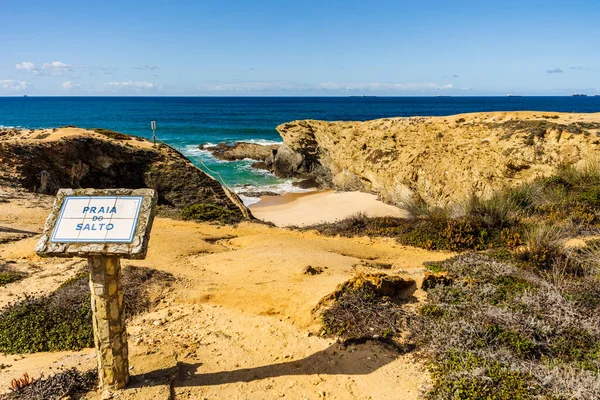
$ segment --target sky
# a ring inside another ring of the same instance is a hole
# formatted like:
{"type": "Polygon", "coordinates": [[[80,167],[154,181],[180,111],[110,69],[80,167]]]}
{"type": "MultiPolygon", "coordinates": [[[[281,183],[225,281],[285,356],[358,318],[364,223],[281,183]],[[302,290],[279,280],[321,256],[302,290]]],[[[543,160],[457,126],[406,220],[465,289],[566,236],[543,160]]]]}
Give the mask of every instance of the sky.
{"type": "Polygon", "coordinates": [[[494,1],[429,0],[393,1],[232,0],[224,1],[197,0],[145,1],[0,0],[0,95],[49,95],[72,96],[92,95],[239,96],[335,96],[358,95],[400,96],[463,95],[569,95],[575,92],[600,95],[600,0],[494,1]]]}

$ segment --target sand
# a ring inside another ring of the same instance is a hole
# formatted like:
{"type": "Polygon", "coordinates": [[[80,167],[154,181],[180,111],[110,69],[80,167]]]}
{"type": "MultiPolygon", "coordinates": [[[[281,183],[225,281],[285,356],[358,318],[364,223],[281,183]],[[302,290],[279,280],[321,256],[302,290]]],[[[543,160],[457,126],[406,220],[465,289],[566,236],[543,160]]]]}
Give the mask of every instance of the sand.
{"type": "MultiPolygon", "coordinates": [[[[314,231],[302,232],[247,222],[234,227],[157,218],[153,227],[147,260],[123,260],[123,266],[149,267],[172,273],[177,279],[157,308],[128,322],[130,357],[132,380],[129,388],[119,393],[120,399],[206,399],[273,399],[277,398],[306,399],[414,399],[429,379],[425,367],[411,354],[402,354],[381,344],[371,343],[344,347],[329,339],[318,336],[319,323],[311,311],[320,299],[359,271],[381,271],[373,267],[378,263],[392,264],[388,272],[415,279],[419,286],[424,273],[423,262],[442,260],[453,254],[401,246],[391,239],[324,237],[314,231]],[[305,275],[302,271],[309,265],[323,268],[323,274],[305,275]]],[[[21,230],[30,232],[26,238],[14,237],[0,245],[0,259],[16,261],[13,265],[30,274],[26,279],[0,288],[0,305],[4,305],[25,293],[49,293],[70,277],[85,268],[85,259],[41,259],[34,254],[33,249],[52,203],[52,197],[3,192],[0,204],[0,230],[21,230]]],[[[77,352],[0,356],[0,364],[10,365],[0,371],[0,392],[7,391],[10,380],[26,373],[35,378],[72,366],[83,370],[95,367],[94,353],[87,349],[77,352]]],[[[322,193],[311,196],[323,207],[342,208],[339,202],[330,207],[324,199],[351,198],[333,193],[322,193]]],[[[425,293],[419,289],[414,294],[414,305],[423,300],[425,293]]],[[[89,394],[88,399],[101,399],[102,391],[89,394]]],[[[263,210],[265,218],[275,219],[263,210]]],[[[349,200],[343,207],[353,206],[349,200]]],[[[297,212],[290,220],[298,220],[297,212]]]]}
{"type": "Polygon", "coordinates": [[[361,192],[338,192],[329,190],[325,191],[298,193],[290,193],[279,196],[263,196],[259,202],[249,207],[253,215],[260,220],[271,222],[280,227],[293,226],[303,227],[326,222],[334,222],[362,212],[369,216],[386,216],[401,217],[405,216],[405,212],[395,207],[379,201],[375,195],[361,192]]]}

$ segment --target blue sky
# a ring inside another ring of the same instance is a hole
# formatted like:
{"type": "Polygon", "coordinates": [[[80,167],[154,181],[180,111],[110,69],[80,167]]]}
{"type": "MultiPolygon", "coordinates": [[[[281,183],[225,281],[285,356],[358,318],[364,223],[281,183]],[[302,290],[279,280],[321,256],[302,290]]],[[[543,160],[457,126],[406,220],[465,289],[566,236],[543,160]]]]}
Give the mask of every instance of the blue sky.
{"type": "Polygon", "coordinates": [[[357,94],[380,95],[503,95],[510,93],[529,95],[567,95],[575,92],[600,93],[600,0],[542,1],[438,1],[434,0],[390,1],[201,1],[134,1],[0,0],[0,95],[342,95],[357,94]]]}

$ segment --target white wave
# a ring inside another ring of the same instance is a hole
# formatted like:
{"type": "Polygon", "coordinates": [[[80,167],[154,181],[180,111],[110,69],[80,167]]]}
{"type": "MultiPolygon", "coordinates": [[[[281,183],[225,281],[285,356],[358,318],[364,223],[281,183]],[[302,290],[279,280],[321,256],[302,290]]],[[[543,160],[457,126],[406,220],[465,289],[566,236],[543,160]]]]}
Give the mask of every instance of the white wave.
{"type": "Polygon", "coordinates": [[[247,207],[253,204],[258,203],[261,199],[258,197],[252,197],[241,195],[239,195],[240,198],[245,206],[247,207]]]}
{"type": "Polygon", "coordinates": [[[220,160],[214,157],[212,153],[208,150],[199,148],[199,145],[187,145],[183,148],[180,148],[181,153],[188,157],[194,158],[195,157],[202,159],[203,161],[207,161],[211,163],[228,163],[232,161],[220,160]]]}
{"type": "Polygon", "coordinates": [[[270,170],[258,169],[251,166],[257,162],[257,160],[250,159],[243,159],[245,160],[232,161],[230,162],[236,163],[235,169],[239,171],[249,172],[253,174],[267,177],[271,177],[275,178],[276,177],[270,170]]]}
{"type": "Polygon", "coordinates": [[[274,184],[257,186],[253,185],[237,185],[232,189],[237,193],[249,192],[253,191],[272,192],[279,194],[292,193],[301,193],[314,191],[316,189],[305,189],[297,187],[293,185],[294,180],[287,180],[280,183],[274,184]]]}
{"type": "Polygon", "coordinates": [[[239,142],[255,144],[264,145],[279,145],[283,144],[283,141],[279,141],[264,139],[243,139],[245,140],[240,140],[239,142]]]}

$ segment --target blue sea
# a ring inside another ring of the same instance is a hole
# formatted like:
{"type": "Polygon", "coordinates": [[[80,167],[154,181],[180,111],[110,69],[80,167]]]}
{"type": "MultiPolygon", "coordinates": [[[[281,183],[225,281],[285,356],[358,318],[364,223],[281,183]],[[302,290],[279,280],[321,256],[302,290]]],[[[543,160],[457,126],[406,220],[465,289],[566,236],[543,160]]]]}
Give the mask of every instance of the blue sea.
{"type": "Polygon", "coordinates": [[[367,120],[386,117],[409,116],[439,116],[470,112],[507,111],[525,110],[567,112],[600,112],[600,97],[526,97],[25,97],[0,97],[0,127],[45,128],[73,125],[86,128],[100,127],[148,138],[152,137],[150,121],[156,121],[158,138],[179,150],[197,165],[238,191],[244,187],[256,187],[262,190],[285,191],[294,190],[290,181],[281,180],[267,173],[254,170],[250,167],[253,161],[222,162],[214,159],[209,153],[198,148],[200,144],[239,141],[262,143],[280,143],[281,139],[275,128],[279,124],[299,119],[340,120],[367,120]]]}

